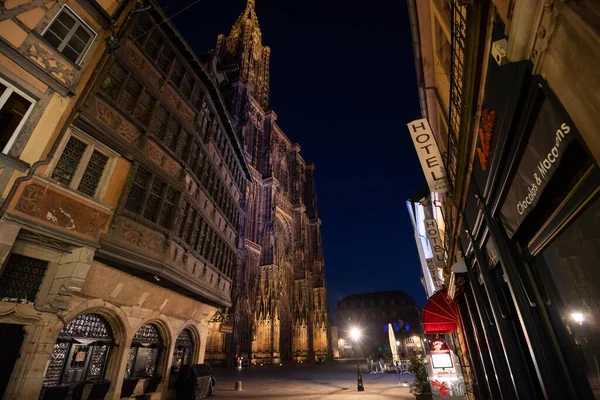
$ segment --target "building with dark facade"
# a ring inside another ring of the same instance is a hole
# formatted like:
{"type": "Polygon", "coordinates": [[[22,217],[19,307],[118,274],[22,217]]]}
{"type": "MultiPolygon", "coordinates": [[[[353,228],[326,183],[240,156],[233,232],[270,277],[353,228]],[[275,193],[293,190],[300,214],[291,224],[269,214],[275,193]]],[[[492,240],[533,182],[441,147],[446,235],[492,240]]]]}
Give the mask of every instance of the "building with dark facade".
{"type": "Polygon", "coordinates": [[[410,2],[423,119],[427,119],[439,145],[450,189],[446,192],[435,192],[411,201],[411,209],[430,208],[424,213],[412,212],[417,229],[439,208],[443,211],[442,258],[443,286],[436,288],[458,309],[458,317],[444,333],[456,337],[469,398],[494,399],[600,399],[598,321],[600,276],[596,271],[600,242],[599,220],[600,156],[598,78],[595,67],[600,60],[598,27],[600,18],[595,2],[461,1],[410,2]]]}
{"type": "Polygon", "coordinates": [[[243,234],[242,268],[237,273],[230,319],[234,325],[229,350],[223,333],[213,342],[220,346],[207,348],[211,359],[223,359],[227,351],[240,354],[254,363],[277,363],[281,360],[305,361],[327,353],[327,311],[324,266],[317,202],[314,180],[314,165],[306,163],[300,154],[300,146],[289,139],[276,121],[278,116],[269,108],[269,90],[270,48],[263,45],[261,32],[253,0],[248,0],[246,7],[234,24],[228,36],[218,35],[216,53],[209,57],[209,62],[226,72],[227,80],[220,85],[227,102],[233,125],[240,138],[245,158],[252,172],[252,180],[246,193],[246,216],[243,234]]]}
{"type": "Polygon", "coordinates": [[[173,396],[175,374],[182,364],[203,363],[210,321],[232,305],[232,286],[241,262],[246,184],[253,178],[217,83],[227,78],[210,65],[203,64],[154,2],[99,2],[93,1],[41,2],[0,2],[2,32],[13,32],[0,40],[3,64],[0,68],[0,89],[10,100],[3,109],[2,137],[6,144],[2,159],[2,197],[0,291],[0,397],[7,399],[75,398],[84,390],[104,391],[106,399],[127,398],[144,394],[158,399],[173,396]]]}
{"type": "Polygon", "coordinates": [[[386,291],[370,293],[356,294],[348,296],[337,302],[336,315],[336,322],[338,333],[338,346],[341,357],[356,356],[357,354],[363,356],[391,354],[389,334],[389,324],[391,324],[398,346],[399,356],[404,357],[420,352],[422,344],[421,311],[411,296],[401,291],[386,291]],[[356,349],[350,334],[351,330],[356,328],[361,332],[361,338],[356,349]]]}

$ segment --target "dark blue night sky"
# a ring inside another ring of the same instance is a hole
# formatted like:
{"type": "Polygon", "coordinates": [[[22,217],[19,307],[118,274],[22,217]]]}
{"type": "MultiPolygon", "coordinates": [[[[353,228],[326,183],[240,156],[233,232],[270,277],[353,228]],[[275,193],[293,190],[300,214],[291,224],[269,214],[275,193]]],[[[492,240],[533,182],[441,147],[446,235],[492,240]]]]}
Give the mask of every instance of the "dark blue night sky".
{"type": "MultiPolygon", "coordinates": [[[[421,306],[426,299],[419,278],[419,259],[405,202],[425,181],[405,123],[420,117],[412,48],[406,2],[385,0],[360,1],[356,0],[256,0],[256,9],[263,34],[263,43],[271,47],[271,107],[278,116],[278,123],[291,140],[302,145],[302,155],[307,162],[314,162],[325,256],[330,311],[335,311],[335,302],[352,293],[400,289],[410,293],[421,306]]],[[[198,54],[214,49],[218,33],[227,33],[245,6],[245,0],[202,0],[172,21],[198,54]]],[[[171,0],[164,13],[171,16],[192,1],[171,0]]]]}

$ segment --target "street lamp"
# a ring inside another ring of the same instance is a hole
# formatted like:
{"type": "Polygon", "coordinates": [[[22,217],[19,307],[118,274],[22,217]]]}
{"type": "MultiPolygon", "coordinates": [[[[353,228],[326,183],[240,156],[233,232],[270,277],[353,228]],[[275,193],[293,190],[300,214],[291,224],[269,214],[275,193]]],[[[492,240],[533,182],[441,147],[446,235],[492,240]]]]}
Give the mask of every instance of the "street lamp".
{"type": "Polygon", "coordinates": [[[361,336],[361,331],[357,328],[352,328],[350,333],[354,343],[354,349],[356,350],[357,370],[357,391],[364,391],[364,388],[360,371],[360,367],[357,348],[357,343],[361,336]]]}
{"type": "Polygon", "coordinates": [[[584,317],[582,313],[578,312],[571,314],[572,319],[580,325],[582,325],[584,321],[584,317]]]}

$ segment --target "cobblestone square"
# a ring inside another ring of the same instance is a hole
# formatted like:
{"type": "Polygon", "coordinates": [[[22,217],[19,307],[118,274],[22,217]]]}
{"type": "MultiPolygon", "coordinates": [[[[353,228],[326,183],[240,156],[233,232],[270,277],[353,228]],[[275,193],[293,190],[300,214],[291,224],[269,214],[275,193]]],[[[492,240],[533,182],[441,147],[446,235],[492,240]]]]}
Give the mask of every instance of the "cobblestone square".
{"type": "Polygon", "coordinates": [[[324,399],[328,400],[359,399],[371,400],[380,399],[400,399],[413,400],[414,396],[409,393],[408,385],[412,379],[411,375],[398,375],[389,373],[369,375],[366,371],[366,364],[362,361],[361,368],[364,388],[364,392],[357,392],[356,362],[352,361],[337,360],[324,365],[306,364],[294,364],[270,366],[256,366],[239,370],[219,368],[215,368],[215,373],[217,377],[217,384],[215,388],[216,399],[303,399],[308,400],[324,399]],[[234,391],[235,381],[242,381],[242,391],[234,391]]]}

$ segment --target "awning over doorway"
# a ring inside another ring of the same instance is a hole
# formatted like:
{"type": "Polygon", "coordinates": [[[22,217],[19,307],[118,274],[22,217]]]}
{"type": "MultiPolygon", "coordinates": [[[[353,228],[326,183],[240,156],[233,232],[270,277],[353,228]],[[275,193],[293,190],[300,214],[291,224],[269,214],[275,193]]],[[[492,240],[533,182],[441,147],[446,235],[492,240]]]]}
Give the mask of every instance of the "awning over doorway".
{"type": "Polygon", "coordinates": [[[427,334],[441,334],[453,332],[457,327],[459,317],[455,304],[448,303],[446,290],[441,290],[432,295],[427,301],[423,313],[423,322],[424,332],[427,334]]]}

